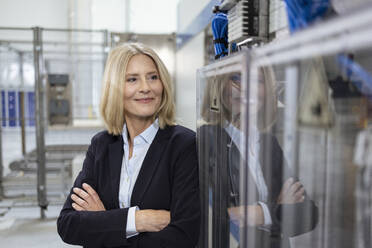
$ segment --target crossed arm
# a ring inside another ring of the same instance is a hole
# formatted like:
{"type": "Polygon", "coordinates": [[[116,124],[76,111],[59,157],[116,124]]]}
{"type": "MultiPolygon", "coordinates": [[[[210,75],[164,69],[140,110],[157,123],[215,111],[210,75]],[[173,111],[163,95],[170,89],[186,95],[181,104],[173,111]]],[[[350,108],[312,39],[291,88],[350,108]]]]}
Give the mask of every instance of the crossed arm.
{"type": "MultiPolygon", "coordinates": [[[[263,209],[261,205],[257,204],[258,205],[249,205],[245,208],[247,208],[247,218],[246,223],[243,223],[244,217],[243,219],[244,213],[244,206],[232,207],[228,209],[229,215],[232,221],[237,225],[241,226],[246,224],[252,226],[259,226],[264,225],[264,214],[263,209]]],[[[283,185],[280,193],[277,200],[277,204],[291,204],[300,203],[304,202],[305,198],[305,190],[300,182],[295,182],[293,178],[289,178],[283,185]]]]}
{"type": "MultiPolygon", "coordinates": [[[[123,246],[132,247],[133,243],[131,239],[127,239],[126,234],[126,225],[128,216],[129,208],[123,208],[119,209],[112,205],[103,205],[107,196],[97,194],[98,190],[96,189],[97,173],[94,168],[96,151],[94,147],[97,143],[92,140],[92,143],[88,150],[83,166],[84,167],[75,181],[74,186],[62,209],[59,217],[57,221],[58,233],[65,242],[70,244],[94,247],[114,247],[123,246]]],[[[174,165],[173,184],[170,192],[172,196],[170,211],[146,209],[136,211],[135,218],[136,229],[140,234],[134,238],[138,243],[138,247],[158,247],[162,245],[165,247],[193,247],[196,243],[198,239],[200,215],[199,203],[198,176],[198,169],[195,142],[188,144],[174,165]]]]}
{"type": "MultiPolygon", "coordinates": [[[[170,212],[165,210],[154,210],[148,209],[146,210],[140,210],[136,211],[135,218],[135,224],[137,232],[156,232],[160,231],[166,227],[170,222],[170,212]]],[[[72,207],[77,211],[106,211],[105,207],[96,191],[87,183],[83,183],[82,188],[74,187],[73,190],[74,194],[71,194],[71,198],[73,202],[72,207]]]]}

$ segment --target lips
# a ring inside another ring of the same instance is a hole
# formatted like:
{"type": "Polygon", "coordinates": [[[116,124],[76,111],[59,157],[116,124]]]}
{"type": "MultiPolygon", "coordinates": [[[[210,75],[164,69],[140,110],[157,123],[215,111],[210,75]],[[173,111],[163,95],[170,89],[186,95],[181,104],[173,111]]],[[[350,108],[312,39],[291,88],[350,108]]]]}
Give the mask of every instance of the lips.
{"type": "Polygon", "coordinates": [[[139,99],[135,99],[135,101],[142,103],[148,103],[154,100],[154,98],[141,98],[139,99]]]}

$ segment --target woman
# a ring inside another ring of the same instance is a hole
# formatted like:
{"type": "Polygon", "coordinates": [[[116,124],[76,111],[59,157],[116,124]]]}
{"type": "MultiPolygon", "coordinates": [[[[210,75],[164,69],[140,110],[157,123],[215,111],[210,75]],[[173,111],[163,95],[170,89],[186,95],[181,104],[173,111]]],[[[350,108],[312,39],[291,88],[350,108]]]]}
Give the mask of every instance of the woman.
{"type": "Polygon", "coordinates": [[[174,124],[174,106],[170,76],[164,64],[153,50],[141,44],[126,44],[115,48],[109,54],[104,74],[103,87],[100,110],[107,129],[94,136],[88,149],[82,170],[76,179],[73,187],[64,205],[57,222],[59,234],[65,242],[86,247],[136,247],[140,248],[153,247],[194,247],[198,240],[200,211],[199,207],[198,171],[195,132],[174,124]]]}
{"type": "MultiPolygon", "coordinates": [[[[279,248],[289,247],[289,238],[313,230],[317,222],[317,208],[306,194],[302,185],[290,172],[284,161],[282,150],[276,139],[270,132],[271,128],[275,122],[277,98],[274,89],[274,74],[270,68],[261,68],[258,74],[256,87],[250,87],[251,93],[257,99],[249,99],[249,127],[241,127],[242,102],[241,83],[241,76],[238,72],[226,74],[208,80],[202,106],[201,115],[204,125],[198,128],[199,140],[206,143],[200,145],[200,156],[201,178],[208,178],[212,189],[212,199],[227,199],[221,202],[214,202],[220,209],[214,209],[212,213],[224,213],[212,224],[219,226],[218,242],[222,245],[213,244],[213,247],[233,247],[232,236],[239,242],[239,226],[244,227],[247,231],[245,235],[248,247],[279,248]],[[247,184],[245,192],[240,192],[241,164],[245,168],[247,184]],[[245,130],[249,131],[249,140],[246,140],[245,130]],[[243,196],[244,202],[240,201],[243,196]]],[[[204,190],[208,186],[202,181],[204,190]]],[[[204,198],[210,192],[204,191],[204,198]]]]}

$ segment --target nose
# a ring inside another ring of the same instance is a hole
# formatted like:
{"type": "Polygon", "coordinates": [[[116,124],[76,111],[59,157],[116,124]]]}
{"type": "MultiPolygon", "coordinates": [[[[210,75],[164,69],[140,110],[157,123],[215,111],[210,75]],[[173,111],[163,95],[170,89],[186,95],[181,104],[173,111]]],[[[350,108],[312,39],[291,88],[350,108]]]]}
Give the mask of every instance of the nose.
{"type": "Polygon", "coordinates": [[[139,88],[140,93],[146,94],[150,92],[151,89],[150,88],[149,84],[146,79],[147,78],[142,78],[141,81],[140,86],[140,90],[139,88]]]}

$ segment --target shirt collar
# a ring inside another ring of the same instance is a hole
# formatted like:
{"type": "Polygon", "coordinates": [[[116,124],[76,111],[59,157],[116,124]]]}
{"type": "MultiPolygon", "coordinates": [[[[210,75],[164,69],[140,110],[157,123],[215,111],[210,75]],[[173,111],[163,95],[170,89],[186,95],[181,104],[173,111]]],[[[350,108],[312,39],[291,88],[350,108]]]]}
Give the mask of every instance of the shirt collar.
{"type": "MultiPolygon", "coordinates": [[[[225,129],[232,139],[233,136],[238,136],[240,140],[240,138],[246,139],[245,138],[244,133],[233,125],[233,124],[226,121],[225,124],[225,129]]],[[[251,142],[259,143],[260,139],[260,133],[257,127],[252,127],[252,129],[250,135],[252,135],[251,140],[251,142]]]]}
{"type": "MultiPolygon", "coordinates": [[[[158,119],[158,117],[150,126],[137,136],[134,139],[135,146],[137,144],[139,144],[145,142],[145,143],[150,144],[151,144],[154,139],[159,128],[158,119]]],[[[128,145],[128,133],[126,124],[124,124],[123,130],[122,134],[124,143],[126,145],[128,145]]]]}

